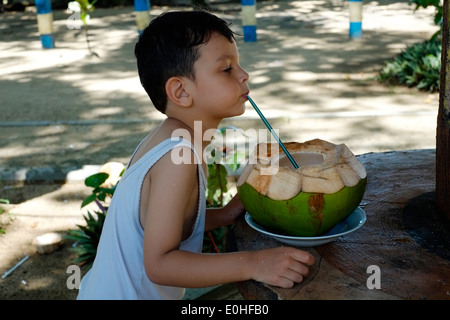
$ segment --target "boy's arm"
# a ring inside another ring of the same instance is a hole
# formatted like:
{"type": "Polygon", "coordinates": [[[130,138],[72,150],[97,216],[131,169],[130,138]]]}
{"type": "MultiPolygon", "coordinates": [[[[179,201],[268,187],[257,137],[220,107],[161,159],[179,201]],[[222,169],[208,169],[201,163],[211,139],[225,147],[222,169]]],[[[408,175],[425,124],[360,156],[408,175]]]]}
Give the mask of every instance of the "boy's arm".
{"type": "Polygon", "coordinates": [[[226,226],[234,224],[236,218],[240,215],[245,212],[245,208],[240,200],[238,193],[223,207],[219,208],[208,208],[205,221],[205,231],[209,231],[222,226],[226,226]]]}
{"type": "Polygon", "coordinates": [[[221,254],[209,254],[195,253],[179,250],[186,218],[186,211],[194,195],[198,200],[198,180],[196,164],[173,165],[169,153],[159,160],[151,170],[150,179],[150,190],[148,208],[143,226],[144,230],[144,261],[146,273],[151,281],[158,284],[183,287],[203,287],[252,279],[281,287],[290,287],[296,282],[300,282],[308,273],[308,266],[314,262],[314,258],[307,252],[287,247],[283,247],[252,252],[240,252],[221,254]]]}

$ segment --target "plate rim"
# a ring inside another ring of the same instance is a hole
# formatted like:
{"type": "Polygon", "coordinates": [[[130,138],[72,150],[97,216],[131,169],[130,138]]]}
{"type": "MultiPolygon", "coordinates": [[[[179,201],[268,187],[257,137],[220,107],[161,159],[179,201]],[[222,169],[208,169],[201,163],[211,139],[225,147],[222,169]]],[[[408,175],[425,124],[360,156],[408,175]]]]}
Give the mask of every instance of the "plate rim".
{"type": "Polygon", "coordinates": [[[339,233],[332,234],[319,236],[307,237],[290,236],[286,235],[279,234],[268,231],[253,220],[251,216],[247,211],[245,214],[245,219],[248,225],[257,231],[273,237],[287,240],[308,241],[313,241],[334,239],[347,234],[355,231],[364,225],[367,219],[366,214],[362,208],[358,206],[358,207],[343,220],[344,221],[352,214],[357,211],[361,213],[361,217],[358,224],[352,228],[343,232],[339,233]]]}

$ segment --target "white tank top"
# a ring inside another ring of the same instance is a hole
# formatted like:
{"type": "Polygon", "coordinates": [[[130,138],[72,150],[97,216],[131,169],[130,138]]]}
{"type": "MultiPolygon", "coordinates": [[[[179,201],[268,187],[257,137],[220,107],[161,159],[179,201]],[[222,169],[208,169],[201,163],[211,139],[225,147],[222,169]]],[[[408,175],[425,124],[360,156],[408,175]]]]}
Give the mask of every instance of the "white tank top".
{"type": "Polygon", "coordinates": [[[151,282],[145,273],[143,258],[143,241],[144,231],[139,221],[140,199],[141,188],[146,174],[159,159],[175,147],[184,146],[192,149],[199,164],[198,170],[199,184],[199,208],[193,231],[189,238],[181,243],[180,250],[195,252],[202,252],[206,206],[205,192],[206,188],[206,179],[201,166],[201,160],[190,142],[179,138],[171,138],[160,143],[132,165],[127,167],[115,191],[109,207],[103,228],[95,260],[92,267],[82,279],[77,299],[84,300],[111,299],[180,299],[184,296],[185,288],[158,285],[151,282]]]}

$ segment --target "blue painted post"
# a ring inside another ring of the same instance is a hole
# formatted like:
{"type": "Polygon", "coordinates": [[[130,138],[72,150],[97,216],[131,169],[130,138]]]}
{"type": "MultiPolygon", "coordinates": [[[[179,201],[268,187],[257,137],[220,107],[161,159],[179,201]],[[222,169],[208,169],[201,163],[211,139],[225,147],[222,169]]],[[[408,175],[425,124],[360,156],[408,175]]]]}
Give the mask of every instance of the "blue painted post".
{"type": "Polygon", "coordinates": [[[43,48],[48,49],[54,48],[53,25],[53,15],[52,11],[51,0],[35,0],[35,3],[37,11],[37,16],[38,30],[40,34],[41,43],[43,48]]]}
{"type": "Polygon", "coordinates": [[[349,37],[354,39],[361,38],[362,36],[362,0],[349,0],[349,14],[350,20],[349,37]]]}
{"type": "Polygon", "coordinates": [[[148,0],[134,0],[134,5],[136,17],[136,22],[139,35],[146,27],[147,27],[150,22],[150,13],[149,15],[150,7],[150,1],[148,0]]]}
{"type": "Polygon", "coordinates": [[[242,17],[243,30],[244,38],[244,42],[257,42],[257,34],[256,11],[256,0],[241,0],[242,10],[241,9],[242,17]]]}

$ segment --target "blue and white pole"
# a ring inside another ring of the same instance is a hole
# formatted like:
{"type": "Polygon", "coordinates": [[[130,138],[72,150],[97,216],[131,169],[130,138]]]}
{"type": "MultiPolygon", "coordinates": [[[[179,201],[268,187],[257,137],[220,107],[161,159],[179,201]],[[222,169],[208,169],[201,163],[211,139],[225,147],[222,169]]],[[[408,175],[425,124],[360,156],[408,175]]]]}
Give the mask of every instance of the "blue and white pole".
{"type": "Polygon", "coordinates": [[[355,39],[361,38],[362,36],[362,0],[349,0],[349,14],[350,20],[349,37],[355,39]]]}
{"type": "Polygon", "coordinates": [[[48,49],[54,48],[53,25],[53,15],[52,11],[51,0],[35,0],[35,3],[37,11],[37,17],[38,29],[42,45],[43,48],[48,49]]]}
{"type": "Polygon", "coordinates": [[[150,7],[150,1],[148,0],[134,0],[134,5],[136,17],[136,22],[139,35],[146,28],[150,22],[150,13],[149,15],[150,7]]]}
{"type": "Polygon", "coordinates": [[[241,0],[242,10],[241,9],[242,17],[243,30],[244,38],[244,42],[257,42],[257,34],[256,11],[256,0],[241,0]]]}

